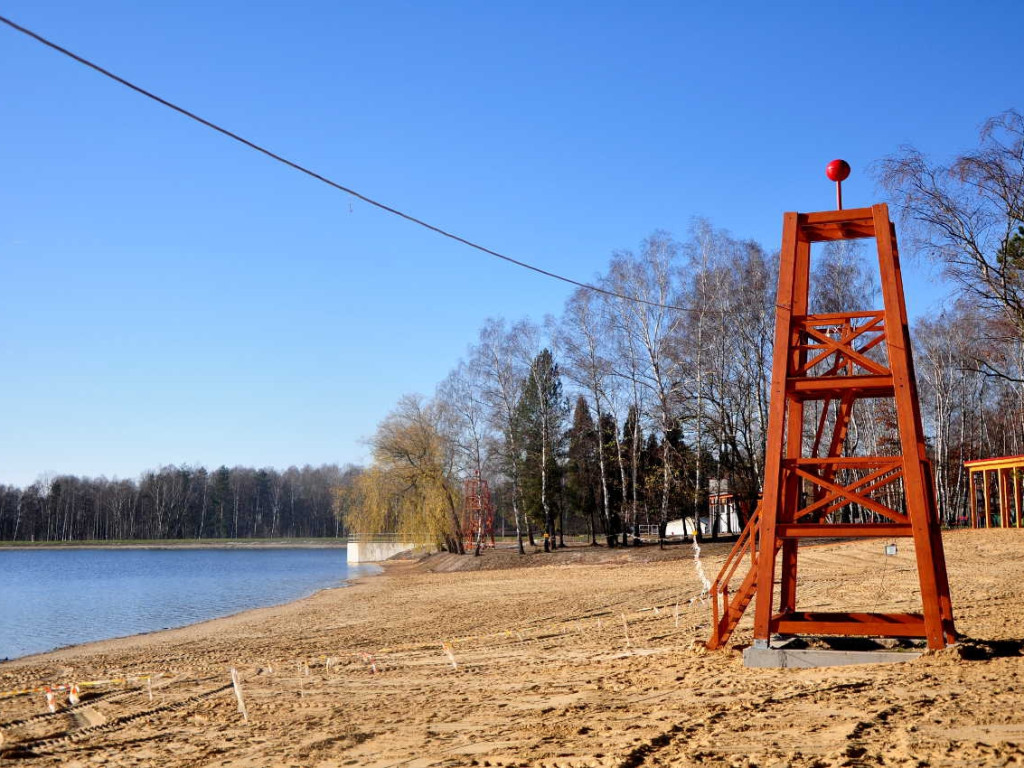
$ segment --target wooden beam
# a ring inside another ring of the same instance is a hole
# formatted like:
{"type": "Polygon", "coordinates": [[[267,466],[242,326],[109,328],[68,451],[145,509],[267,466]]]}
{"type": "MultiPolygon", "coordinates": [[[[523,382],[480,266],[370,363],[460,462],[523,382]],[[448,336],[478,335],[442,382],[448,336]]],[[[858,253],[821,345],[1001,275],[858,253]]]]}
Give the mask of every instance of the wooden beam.
{"type": "Polygon", "coordinates": [[[926,637],[925,618],[920,614],[907,613],[903,614],[802,612],[783,614],[773,618],[772,625],[774,631],[780,634],[811,634],[853,636],[907,637],[926,637]]]}
{"type": "Polygon", "coordinates": [[[867,375],[810,377],[804,378],[790,378],[787,389],[801,400],[814,399],[824,399],[828,397],[840,397],[844,392],[854,391],[858,397],[870,398],[893,397],[893,380],[891,375],[869,374],[867,375]]]}
{"type": "Polygon", "coordinates": [[[913,535],[913,530],[911,524],[883,523],[788,523],[778,525],[776,529],[779,538],[834,537],[838,538],[857,537],[875,538],[896,537],[908,537],[913,535]]]}
{"type": "Polygon", "coordinates": [[[975,478],[977,472],[970,468],[968,469],[969,479],[969,488],[970,498],[969,503],[970,523],[972,528],[978,528],[977,503],[977,492],[975,478]]]}
{"type": "Polygon", "coordinates": [[[982,470],[982,481],[984,504],[984,528],[991,528],[991,510],[989,484],[988,470],[982,470]]]}

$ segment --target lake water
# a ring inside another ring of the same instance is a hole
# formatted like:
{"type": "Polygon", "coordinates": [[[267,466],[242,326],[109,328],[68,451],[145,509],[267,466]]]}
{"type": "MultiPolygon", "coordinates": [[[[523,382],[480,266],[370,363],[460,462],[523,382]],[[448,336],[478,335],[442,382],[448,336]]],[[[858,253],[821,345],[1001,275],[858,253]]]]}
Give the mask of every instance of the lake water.
{"type": "Polygon", "coordinates": [[[111,550],[97,549],[0,551],[0,659],[17,657],[69,645],[185,625],[254,608],[292,601],[324,588],[341,586],[344,580],[379,570],[373,565],[348,566],[343,548],[290,549],[227,549],[111,550]]]}

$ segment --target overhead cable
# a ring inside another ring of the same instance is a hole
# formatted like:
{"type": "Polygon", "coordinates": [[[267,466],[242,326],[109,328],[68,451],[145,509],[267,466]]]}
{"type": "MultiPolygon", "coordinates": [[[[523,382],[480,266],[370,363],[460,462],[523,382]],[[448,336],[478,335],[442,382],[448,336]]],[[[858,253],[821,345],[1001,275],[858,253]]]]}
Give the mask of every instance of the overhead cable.
{"type": "Polygon", "coordinates": [[[352,196],[370,205],[474,249],[528,270],[584,289],[612,297],[657,308],[697,313],[703,310],[666,304],[620,293],[576,280],[511,257],[486,247],[371,198],[351,188],[336,182],[300,164],[290,160],[272,151],[143,88],[1,15],[0,22],[25,35],[132,90],[266,156],[327,185],[352,196]]]}

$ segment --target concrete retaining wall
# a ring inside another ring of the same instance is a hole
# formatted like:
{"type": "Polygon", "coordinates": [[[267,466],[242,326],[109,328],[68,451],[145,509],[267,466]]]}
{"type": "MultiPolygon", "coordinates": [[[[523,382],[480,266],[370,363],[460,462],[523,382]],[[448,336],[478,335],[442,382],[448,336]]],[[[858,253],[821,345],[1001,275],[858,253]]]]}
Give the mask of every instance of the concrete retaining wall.
{"type": "Polygon", "coordinates": [[[394,556],[415,549],[415,544],[403,542],[367,542],[349,541],[347,545],[347,562],[352,564],[384,561],[394,556]]]}

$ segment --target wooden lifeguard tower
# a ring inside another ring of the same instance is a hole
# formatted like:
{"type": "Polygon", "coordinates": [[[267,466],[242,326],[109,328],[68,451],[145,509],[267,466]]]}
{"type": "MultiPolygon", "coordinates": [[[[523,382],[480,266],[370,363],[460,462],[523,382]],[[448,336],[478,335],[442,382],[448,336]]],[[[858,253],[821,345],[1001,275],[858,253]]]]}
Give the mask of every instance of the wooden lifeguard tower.
{"type": "Polygon", "coordinates": [[[837,211],[785,214],[777,298],[773,366],[762,502],[741,536],[712,588],[713,626],[708,648],[720,648],[727,642],[750,602],[755,599],[754,649],[769,649],[776,636],[803,635],[924,638],[931,649],[944,648],[955,636],[946,567],[918,401],[895,231],[885,204],[843,211],[840,182],[850,173],[845,161],[832,161],[827,174],[837,185],[837,211]],[[922,604],[920,613],[806,612],[797,607],[797,572],[800,540],[864,537],[908,537],[914,540],[922,604]],[[812,243],[875,238],[884,308],[841,313],[809,314],[810,256],[812,243]],[[847,433],[859,402],[883,398],[893,404],[899,436],[892,455],[848,454],[847,433]],[[744,563],[750,563],[737,590],[729,585],[744,563]]]}

